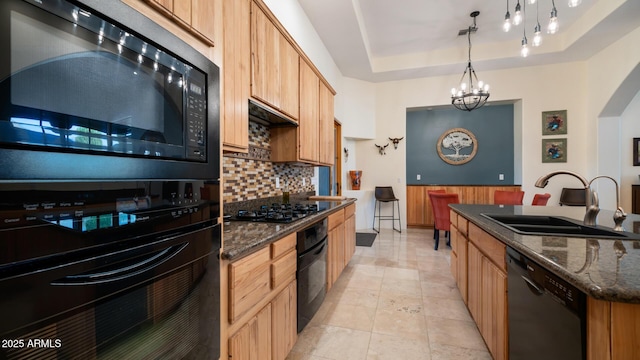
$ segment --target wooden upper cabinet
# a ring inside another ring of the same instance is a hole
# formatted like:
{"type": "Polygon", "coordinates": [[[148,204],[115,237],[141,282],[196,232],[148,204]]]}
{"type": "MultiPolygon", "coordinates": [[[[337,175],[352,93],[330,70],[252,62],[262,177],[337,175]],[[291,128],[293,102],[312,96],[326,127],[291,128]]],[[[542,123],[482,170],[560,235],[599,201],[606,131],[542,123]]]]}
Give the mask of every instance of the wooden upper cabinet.
{"type": "Polygon", "coordinates": [[[248,100],[250,96],[250,58],[251,54],[250,45],[251,38],[250,25],[251,0],[223,1],[223,64],[222,68],[223,76],[222,118],[223,122],[223,150],[248,153],[248,100]]]}
{"type": "Polygon", "coordinates": [[[319,90],[319,160],[320,164],[332,166],[334,163],[334,111],[334,96],[329,88],[321,82],[319,90]]]}
{"type": "Polygon", "coordinates": [[[154,7],[162,12],[163,12],[170,17],[172,16],[173,12],[173,0],[150,0],[151,3],[153,3],[154,7]]]}
{"type": "Polygon", "coordinates": [[[214,46],[214,25],[213,21],[214,15],[214,0],[145,0],[145,2],[168,18],[188,31],[209,46],[214,46]]]}
{"type": "MultiPolygon", "coordinates": [[[[213,18],[214,10],[214,0],[191,0],[191,26],[193,30],[201,35],[205,38],[209,39],[213,42],[215,30],[213,18]]],[[[182,0],[175,0],[180,1],[182,0]]]]}
{"type": "Polygon", "coordinates": [[[284,113],[295,119],[299,119],[299,62],[300,57],[295,49],[286,39],[281,33],[279,41],[280,50],[279,54],[280,58],[280,72],[281,77],[280,82],[281,87],[280,90],[280,110],[284,113]]]}
{"type": "Polygon", "coordinates": [[[304,61],[300,61],[300,105],[299,134],[299,145],[300,159],[312,162],[318,162],[319,158],[319,86],[320,82],[318,77],[309,66],[304,61]]]}
{"type": "Polygon", "coordinates": [[[192,0],[174,0],[173,9],[173,14],[176,20],[182,23],[188,27],[192,25],[192,0]]]}
{"type": "Polygon", "coordinates": [[[262,10],[252,2],[251,17],[251,96],[277,109],[280,108],[280,38],[282,36],[279,31],[262,10]]]}

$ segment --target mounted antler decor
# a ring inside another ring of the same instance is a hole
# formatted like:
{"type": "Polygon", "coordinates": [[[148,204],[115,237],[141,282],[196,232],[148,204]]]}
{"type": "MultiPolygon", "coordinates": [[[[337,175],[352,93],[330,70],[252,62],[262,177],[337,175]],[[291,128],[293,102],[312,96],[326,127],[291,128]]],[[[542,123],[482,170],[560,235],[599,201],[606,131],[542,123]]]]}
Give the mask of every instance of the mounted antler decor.
{"type": "Polygon", "coordinates": [[[387,145],[382,146],[375,144],[375,145],[378,149],[380,155],[386,155],[385,149],[386,149],[387,146],[388,148],[389,143],[385,144],[387,145]]]}
{"type": "Polygon", "coordinates": [[[397,149],[398,147],[399,142],[405,137],[397,138],[390,138],[389,136],[389,140],[391,140],[394,146],[394,149],[397,149]]]}

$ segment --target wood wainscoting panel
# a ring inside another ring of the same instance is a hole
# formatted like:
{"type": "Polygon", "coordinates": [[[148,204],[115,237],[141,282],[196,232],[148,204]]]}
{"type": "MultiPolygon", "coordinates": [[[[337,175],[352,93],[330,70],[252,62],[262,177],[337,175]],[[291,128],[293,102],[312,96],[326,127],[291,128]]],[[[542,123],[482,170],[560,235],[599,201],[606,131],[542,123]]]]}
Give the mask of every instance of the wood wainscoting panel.
{"type": "Polygon", "coordinates": [[[407,185],[407,204],[406,210],[408,227],[421,227],[432,228],[434,225],[434,218],[433,213],[427,192],[431,190],[444,190],[448,193],[457,193],[461,204],[493,204],[493,197],[496,190],[511,191],[517,191],[521,190],[521,185],[515,185],[499,186],[489,185],[407,185]]]}

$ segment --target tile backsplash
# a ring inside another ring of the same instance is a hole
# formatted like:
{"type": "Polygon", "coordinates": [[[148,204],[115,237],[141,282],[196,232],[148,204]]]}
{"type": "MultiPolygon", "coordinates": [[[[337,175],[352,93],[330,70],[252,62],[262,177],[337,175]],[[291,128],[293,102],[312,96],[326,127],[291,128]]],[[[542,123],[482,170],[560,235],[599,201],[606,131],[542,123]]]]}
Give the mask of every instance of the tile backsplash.
{"type": "Polygon", "coordinates": [[[223,181],[224,185],[223,196],[224,203],[251,200],[281,195],[285,184],[288,183],[289,191],[293,194],[303,192],[316,191],[310,179],[314,176],[314,167],[308,166],[296,166],[285,163],[271,163],[270,158],[270,132],[268,127],[254,122],[249,122],[249,153],[224,153],[223,162],[223,181]],[[280,183],[280,188],[276,188],[276,180],[278,176],[280,183]]]}

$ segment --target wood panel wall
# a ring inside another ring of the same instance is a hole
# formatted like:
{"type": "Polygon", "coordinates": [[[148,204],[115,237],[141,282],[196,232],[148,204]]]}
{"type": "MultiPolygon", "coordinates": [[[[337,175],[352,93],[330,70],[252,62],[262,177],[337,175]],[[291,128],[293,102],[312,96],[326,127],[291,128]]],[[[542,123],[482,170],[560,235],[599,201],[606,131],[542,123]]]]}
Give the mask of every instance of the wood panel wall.
{"type": "Polygon", "coordinates": [[[509,191],[517,191],[521,190],[521,185],[495,186],[449,185],[407,185],[407,227],[422,227],[431,228],[434,224],[433,214],[427,191],[434,190],[444,190],[448,193],[457,193],[462,204],[493,204],[493,198],[496,190],[509,191]]]}

